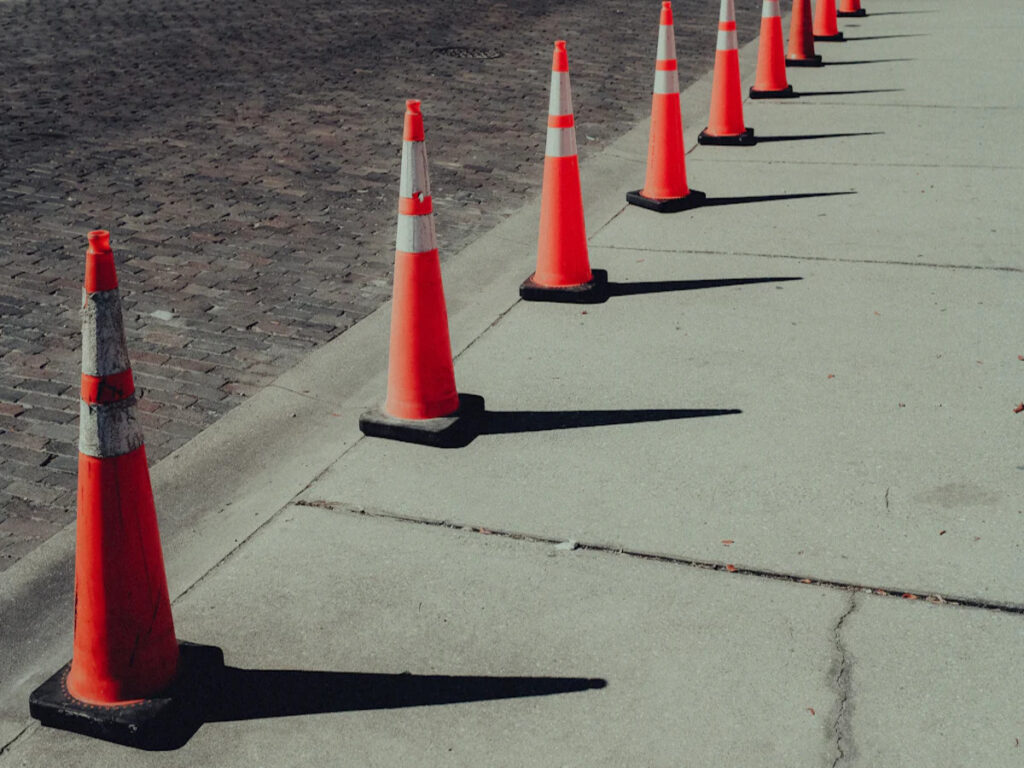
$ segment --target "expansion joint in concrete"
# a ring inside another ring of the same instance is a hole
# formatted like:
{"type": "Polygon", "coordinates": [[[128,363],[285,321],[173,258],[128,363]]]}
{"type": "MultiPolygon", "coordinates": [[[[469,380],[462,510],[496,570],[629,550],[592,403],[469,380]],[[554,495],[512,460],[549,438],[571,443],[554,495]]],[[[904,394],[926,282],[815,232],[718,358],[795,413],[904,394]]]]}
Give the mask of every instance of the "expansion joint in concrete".
{"type": "Polygon", "coordinates": [[[895,260],[838,258],[774,253],[688,249],[645,248],[631,246],[591,245],[593,249],[617,250],[642,253],[681,254],[751,257],[758,258],[857,264],[875,264],[885,266],[905,266],[939,269],[984,271],[1024,273],[1024,268],[1011,266],[990,266],[928,262],[916,262],[895,260]]]}
{"type": "Polygon", "coordinates": [[[932,593],[911,588],[871,585],[821,578],[717,561],[647,552],[609,544],[591,543],[522,532],[508,531],[432,517],[409,515],[347,503],[318,499],[302,499],[292,502],[294,506],[324,509],[357,517],[379,518],[397,523],[409,523],[469,533],[483,534],[536,544],[559,545],[570,550],[616,555],[686,567],[723,572],[738,576],[746,576],[844,591],[854,596],[858,593],[869,593],[874,597],[913,600],[923,599],[927,603],[941,606],[966,607],[1020,615],[1024,613],[1024,605],[994,602],[976,598],[932,593]],[[572,547],[564,547],[571,542],[572,547]]]}

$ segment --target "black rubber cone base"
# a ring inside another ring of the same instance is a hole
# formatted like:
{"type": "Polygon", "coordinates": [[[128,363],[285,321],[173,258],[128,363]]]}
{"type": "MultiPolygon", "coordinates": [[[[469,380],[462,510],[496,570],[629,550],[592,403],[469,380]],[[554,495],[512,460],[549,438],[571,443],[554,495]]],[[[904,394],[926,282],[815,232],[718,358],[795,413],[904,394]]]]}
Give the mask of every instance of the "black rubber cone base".
{"type": "Polygon", "coordinates": [[[813,35],[813,40],[816,42],[841,42],[845,40],[843,32],[838,32],[834,35],[813,35]]]}
{"type": "Polygon", "coordinates": [[[592,269],[592,279],[588,282],[577,285],[560,287],[550,287],[534,282],[533,275],[521,284],[519,291],[521,298],[528,301],[539,301],[565,303],[584,303],[589,304],[605,302],[608,297],[607,274],[606,270],[592,269]]]}
{"type": "Polygon", "coordinates": [[[794,98],[799,96],[794,92],[793,87],[790,83],[784,89],[776,90],[757,90],[751,86],[749,93],[750,98],[755,99],[782,98],[794,98]]]}
{"type": "Polygon", "coordinates": [[[73,697],[66,688],[71,664],[67,664],[34,691],[30,697],[30,714],[45,726],[71,731],[107,741],[147,750],[167,750],[182,747],[204,722],[204,705],[215,689],[224,666],[223,653],[219,648],[188,643],[179,643],[179,670],[174,682],[158,695],[130,704],[108,706],[88,703],[73,697]]]}
{"type": "Polygon", "coordinates": [[[825,66],[821,55],[815,55],[811,57],[799,59],[786,58],[785,62],[787,67],[818,67],[825,66]]]}
{"type": "Polygon", "coordinates": [[[867,16],[867,11],[863,8],[851,12],[849,11],[837,11],[837,17],[862,17],[867,16]]]}
{"type": "Polygon", "coordinates": [[[426,419],[398,419],[379,409],[364,412],[359,419],[359,426],[364,435],[436,447],[449,448],[466,446],[476,437],[484,410],[484,398],[477,395],[459,393],[459,408],[449,416],[426,419]]]}
{"type": "Polygon", "coordinates": [[[660,199],[643,196],[639,190],[626,193],[627,203],[662,213],[678,212],[698,207],[706,201],[706,194],[701,191],[691,189],[686,196],[678,198],[660,199]]]}
{"type": "Polygon", "coordinates": [[[754,129],[747,127],[743,133],[736,135],[727,135],[719,136],[707,134],[706,129],[699,134],[698,138],[698,142],[703,145],[742,146],[752,146],[757,143],[754,134],[754,129]]]}

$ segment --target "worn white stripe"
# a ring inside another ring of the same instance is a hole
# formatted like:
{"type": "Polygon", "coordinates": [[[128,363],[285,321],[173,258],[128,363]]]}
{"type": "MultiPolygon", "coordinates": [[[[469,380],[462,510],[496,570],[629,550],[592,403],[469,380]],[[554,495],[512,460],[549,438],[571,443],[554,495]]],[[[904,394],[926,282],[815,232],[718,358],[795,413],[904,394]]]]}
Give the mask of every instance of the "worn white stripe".
{"type": "Polygon", "coordinates": [[[659,30],[659,34],[657,56],[658,60],[676,59],[674,36],[674,30],[672,25],[660,25],[659,30]]]}
{"type": "Polygon", "coordinates": [[[720,21],[735,21],[735,9],[734,0],[721,0],[720,11],[720,21]]]}
{"type": "Polygon", "coordinates": [[[570,81],[568,72],[551,71],[551,80],[549,104],[549,115],[561,115],[572,114],[573,110],[572,105],[570,81]]]}
{"type": "Polygon", "coordinates": [[[548,127],[545,155],[551,157],[565,157],[572,156],[577,154],[577,147],[575,129],[574,127],[564,128],[556,128],[548,127]]]}
{"type": "Polygon", "coordinates": [[[433,218],[433,214],[415,215],[399,214],[398,220],[396,242],[396,250],[413,253],[427,252],[436,248],[436,238],[433,218]]]}
{"type": "Polygon", "coordinates": [[[679,92],[679,87],[678,70],[658,70],[655,74],[654,88],[653,92],[656,94],[673,94],[679,92]]]}
{"type": "Polygon", "coordinates": [[[425,142],[403,141],[401,162],[400,188],[399,193],[401,197],[412,197],[418,192],[426,196],[430,195],[430,187],[425,142]]]}
{"type": "Polygon", "coordinates": [[[105,376],[122,372],[130,367],[124,334],[121,301],[118,289],[89,293],[83,292],[81,313],[82,327],[82,373],[94,376],[105,376]]]}
{"type": "Polygon", "coordinates": [[[738,39],[736,30],[722,31],[718,31],[717,44],[717,50],[738,50],[738,39]]]}
{"type": "Polygon", "coordinates": [[[779,0],[764,0],[762,10],[762,18],[772,18],[781,16],[779,0]]]}
{"type": "Polygon", "coordinates": [[[134,394],[127,399],[111,403],[91,404],[80,400],[80,422],[79,449],[81,453],[98,458],[116,457],[131,452],[144,444],[143,436],[136,418],[136,399],[134,394]]]}

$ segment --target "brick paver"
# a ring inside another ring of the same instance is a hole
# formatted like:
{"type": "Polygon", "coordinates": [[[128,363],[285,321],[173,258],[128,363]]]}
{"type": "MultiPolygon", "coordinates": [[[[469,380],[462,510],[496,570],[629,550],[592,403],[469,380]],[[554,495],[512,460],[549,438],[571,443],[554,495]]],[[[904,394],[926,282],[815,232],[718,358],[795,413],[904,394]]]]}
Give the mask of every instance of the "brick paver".
{"type": "MultiPolygon", "coordinates": [[[[337,336],[389,297],[403,104],[406,97],[423,99],[440,250],[452,254],[502,219],[540,186],[551,40],[568,40],[581,157],[593,152],[647,116],[659,3],[614,0],[491,2],[423,0],[406,5],[347,0],[0,0],[0,443],[0,571],[5,569],[74,518],[79,363],[79,305],[86,231],[110,228],[126,307],[126,327],[150,461],[161,459],[298,361],[307,351],[337,336]]],[[[682,0],[675,4],[677,46],[684,86],[713,65],[718,1],[682,0]]],[[[737,0],[738,27],[743,40],[756,35],[761,0],[737,0]]]]}

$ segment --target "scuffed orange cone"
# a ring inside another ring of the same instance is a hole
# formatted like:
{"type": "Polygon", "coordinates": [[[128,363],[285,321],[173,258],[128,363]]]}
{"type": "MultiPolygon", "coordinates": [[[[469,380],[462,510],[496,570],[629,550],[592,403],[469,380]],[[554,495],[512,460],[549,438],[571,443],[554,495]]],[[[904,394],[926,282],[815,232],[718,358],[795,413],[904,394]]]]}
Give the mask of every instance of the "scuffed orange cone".
{"type": "Polygon", "coordinates": [[[844,40],[844,34],[838,30],[836,0],[817,0],[813,23],[814,41],[839,42],[844,40]]]}
{"type": "Polygon", "coordinates": [[[818,67],[823,65],[821,55],[815,55],[811,6],[811,0],[793,0],[789,40],[786,58],[786,66],[818,67]]]}
{"type": "Polygon", "coordinates": [[[556,41],[553,56],[540,220],[536,271],[520,287],[520,295],[524,300],[582,303],[600,302],[607,298],[607,274],[590,268],[584,218],[566,46],[564,41],[556,41]]]}
{"type": "Polygon", "coordinates": [[[712,99],[708,126],[699,134],[698,141],[706,145],[730,145],[749,146],[756,143],[753,129],[744,127],[737,36],[735,18],[734,0],[721,0],[720,14],[712,88],[712,99]]]}
{"type": "Polygon", "coordinates": [[[786,98],[795,96],[792,86],[788,83],[786,75],[785,52],[780,11],[780,0],[763,0],[757,69],[755,83],[749,92],[751,98],[786,98]]]}
{"type": "Polygon", "coordinates": [[[482,409],[482,399],[469,395],[460,396],[456,389],[446,308],[434,227],[421,103],[410,99],[406,104],[402,155],[386,400],[383,410],[365,412],[359,419],[360,429],[368,435],[442,447],[460,445],[470,438],[471,417],[482,409]]]}
{"type": "Polygon", "coordinates": [[[646,177],[643,189],[627,193],[626,202],[660,212],[673,212],[691,208],[703,202],[707,196],[702,192],[690,189],[687,184],[683,133],[671,3],[667,0],[662,3],[654,84],[646,177]]]}
{"type": "Polygon", "coordinates": [[[29,711],[44,724],[138,746],[173,743],[200,723],[195,674],[204,666],[223,663],[219,649],[178,645],[175,637],[156,516],[142,434],[136,418],[136,395],[126,347],[117,278],[107,231],[90,232],[82,310],[82,365],[76,546],[74,651],[72,661],[32,694],[29,711]]]}
{"type": "Polygon", "coordinates": [[[861,5],[860,0],[840,0],[837,16],[842,17],[862,17],[867,15],[866,11],[861,5]]]}

